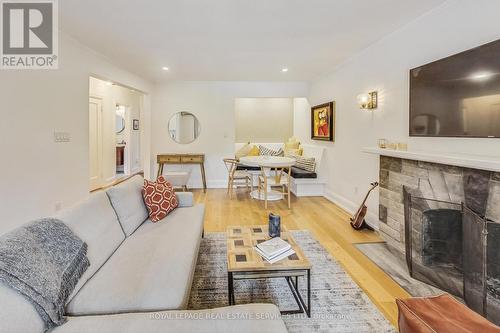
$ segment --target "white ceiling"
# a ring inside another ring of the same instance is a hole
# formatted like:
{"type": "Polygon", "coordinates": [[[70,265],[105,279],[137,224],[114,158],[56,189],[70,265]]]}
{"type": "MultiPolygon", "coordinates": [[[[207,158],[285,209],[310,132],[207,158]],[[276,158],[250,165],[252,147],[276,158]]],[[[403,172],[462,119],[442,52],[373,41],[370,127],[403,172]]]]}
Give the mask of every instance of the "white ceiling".
{"type": "Polygon", "coordinates": [[[331,69],[355,53],[443,2],[443,0],[205,0],[59,0],[60,28],[83,43],[108,57],[121,66],[152,81],[161,82],[171,80],[179,80],[308,81],[331,69]],[[280,72],[283,67],[290,68],[287,73],[280,72]],[[162,65],[171,69],[167,72],[161,70],[162,65]]]}

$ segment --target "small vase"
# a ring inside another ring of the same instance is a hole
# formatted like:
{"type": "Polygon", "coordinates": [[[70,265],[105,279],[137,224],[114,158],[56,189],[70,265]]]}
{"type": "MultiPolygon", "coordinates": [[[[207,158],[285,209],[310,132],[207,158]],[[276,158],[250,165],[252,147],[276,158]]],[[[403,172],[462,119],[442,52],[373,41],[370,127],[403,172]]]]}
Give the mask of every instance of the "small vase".
{"type": "Polygon", "coordinates": [[[275,215],[272,213],[270,213],[269,216],[269,236],[272,238],[276,237],[280,237],[280,229],[281,219],[279,215],[275,215]]]}

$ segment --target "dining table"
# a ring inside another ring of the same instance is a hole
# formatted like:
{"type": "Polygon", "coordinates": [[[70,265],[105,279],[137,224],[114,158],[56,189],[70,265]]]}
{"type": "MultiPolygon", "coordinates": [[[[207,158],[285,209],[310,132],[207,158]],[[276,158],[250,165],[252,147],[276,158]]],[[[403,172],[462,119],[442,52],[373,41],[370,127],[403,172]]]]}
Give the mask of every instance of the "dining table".
{"type": "MultiPolygon", "coordinates": [[[[288,168],[292,167],[296,163],[295,159],[288,157],[259,155],[261,156],[247,156],[239,158],[239,163],[242,165],[252,167],[257,167],[261,168],[260,174],[266,175],[271,175],[271,169],[288,168]]],[[[283,195],[280,191],[272,190],[272,188],[269,184],[267,187],[267,200],[274,201],[283,199],[283,195]]],[[[252,198],[259,200],[265,200],[265,196],[262,191],[259,196],[259,190],[253,190],[250,194],[252,198]]],[[[279,173],[275,172],[275,177],[279,177],[279,173]]],[[[280,183],[277,178],[275,183],[280,183]]]]}

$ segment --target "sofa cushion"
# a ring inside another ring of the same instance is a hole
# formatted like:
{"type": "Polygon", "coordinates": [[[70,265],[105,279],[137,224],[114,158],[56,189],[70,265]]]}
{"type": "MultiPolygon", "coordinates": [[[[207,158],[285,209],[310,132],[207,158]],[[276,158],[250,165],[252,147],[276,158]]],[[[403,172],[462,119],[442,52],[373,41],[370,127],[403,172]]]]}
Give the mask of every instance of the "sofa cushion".
{"type": "Polygon", "coordinates": [[[128,237],[108,261],[99,271],[80,291],[68,305],[67,312],[71,315],[103,314],[142,311],[154,311],[170,309],[182,309],[186,307],[190,292],[192,277],[195,269],[200,241],[203,228],[204,210],[203,204],[187,208],[179,208],[175,210],[167,217],[163,223],[153,223],[149,220],[139,227],[133,235],[128,237]]]}
{"type": "Polygon", "coordinates": [[[32,304],[23,296],[18,292],[4,284],[0,282],[0,333],[23,333],[27,332],[34,333],[40,333],[44,332],[44,323],[32,304]]]}
{"type": "Polygon", "coordinates": [[[125,236],[121,228],[116,215],[105,192],[92,193],[89,198],[73,207],[58,213],[55,217],[60,219],[79,237],[88,244],[87,255],[90,262],[90,266],[82,276],[68,299],[71,300],[80,289],[108,259],[124,240],[125,236]]]}
{"type": "Polygon", "coordinates": [[[314,179],[317,178],[317,174],[314,172],[309,171],[301,169],[296,167],[292,167],[291,172],[291,177],[297,179],[306,179],[310,178],[314,179]]]}
{"type": "Polygon", "coordinates": [[[121,226],[126,236],[130,236],[148,217],[148,213],[142,195],[142,191],[144,180],[142,176],[137,175],[122,183],[112,187],[106,192],[119,220],[121,226]]]}
{"type": "Polygon", "coordinates": [[[266,333],[286,333],[287,329],[276,306],[271,304],[247,304],[213,309],[199,310],[168,311],[144,313],[117,314],[113,315],[69,317],[67,323],[55,329],[50,333],[83,333],[106,332],[134,333],[138,332],[147,333],[189,333],[193,332],[206,333],[222,333],[226,332],[251,333],[257,332],[266,333]]]}
{"type": "Polygon", "coordinates": [[[148,180],[144,180],[143,193],[144,201],[148,210],[149,218],[152,222],[157,222],[163,219],[178,206],[178,201],[172,186],[163,176],[160,176],[155,183],[148,180]]]}
{"type": "Polygon", "coordinates": [[[178,208],[186,207],[190,207],[193,206],[194,202],[193,192],[176,192],[176,194],[178,202],[178,208]]]}

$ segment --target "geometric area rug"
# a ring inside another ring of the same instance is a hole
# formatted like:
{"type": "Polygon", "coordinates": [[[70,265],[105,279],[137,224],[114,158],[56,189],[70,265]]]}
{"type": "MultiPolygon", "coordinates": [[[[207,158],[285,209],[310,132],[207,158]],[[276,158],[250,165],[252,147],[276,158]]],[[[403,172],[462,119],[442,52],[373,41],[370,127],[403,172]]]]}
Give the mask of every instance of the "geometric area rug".
{"type": "MultiPolygon", "coordinates": [[[[311,319],[304,314],[284,315],[282,317],[289,332],[326,332],[353,333],[396,332],[395,328],[382,315],[368,297],[350,277],[336,261],[314,238],[308,231],[292,231],[293,237],[300,246],[312,265],[311,274],[311,319]]],[[[201,243],[188,308],[193,309],[204,309],[228,306],[227,287],[226,244],[226,233],[206,233],[201,243]]],[[[298,307],[285,279],[271,279],[234,281],[234,287],[236,304],[257,303],[272,303],[277,305],[280,310],[293,310],[298,307]]],[[[301,276],[299,280],[300,293],[307,297],[305,282],[301,276]]]]}

